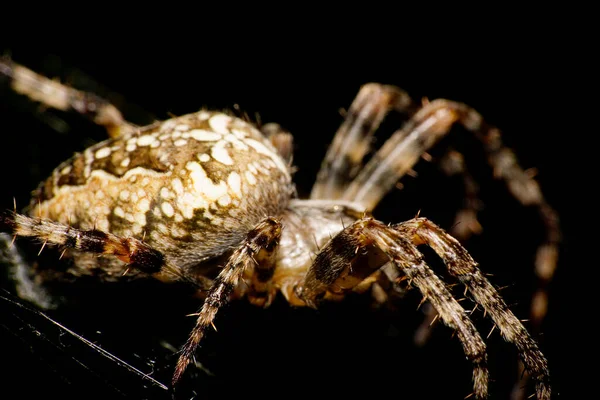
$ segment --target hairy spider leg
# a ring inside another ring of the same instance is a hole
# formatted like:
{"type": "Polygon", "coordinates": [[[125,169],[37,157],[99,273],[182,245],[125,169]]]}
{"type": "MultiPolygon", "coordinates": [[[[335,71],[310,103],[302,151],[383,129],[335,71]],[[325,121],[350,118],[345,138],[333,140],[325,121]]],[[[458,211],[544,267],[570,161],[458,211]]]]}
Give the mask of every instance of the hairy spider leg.
{"type": "Polygon", "coordinates": [[[96,229],[86,230],[78,229],[71,226],[40,218],[34,218],[18,213],[1,217],[0,224],[11,228],[15,236],[32,237],[40,241],[45,245],[56,245],[66,248],[74,249],[84,252],[108,255],[113,255],[125,263],[127,268],[132,268],[150,274],[160,272],[165,265],[164,255],[142,241],[132,237],[123,238],[113,234],[96,229]]]}
{"type": "MultiPolygon", "coordinates": [[[[87,254],[98,254],[116,257],[124,263],[122,270],[123,275],[140,273],[154,276],[158,279],[171,280],[182,280],[192,285],[201,291],[206,291],[213,282],[208,278],[201,276],[187,274],[179,268],[167,263],[163,254],[143,241],[132,237],[123,237],[96,229],[84,230],[65,224],[41,218],[35,218],[15,212],[5,212],[0,217],[0,230],[14,233],[13,239],[19,236],[32,238],[42,243],[41,253],[44,247],[55,245],[63,249],[63,252],[69,249],[74,249],[87,254]]],[[[18,290],[20,295],[44,308],[54,307],[52,296],[46,293],[44,286],[34,282],[26,276],[30,268],[25,263],[17,264],[14,259],[11,264],[13,273],[17,273],[18,290]]],[[[36,271],[36,275],[48,272],[52,275],[46,279],[55,279],[62,273],[55,271],[36,271]]],[[[75,264],[70,267],[86,270],[85,262],[82,266],[75,264]]],[[[2,236],[0,240],[6,242],[6,238],[2,236]]],[[[5,243],[9,247],[13,247],[11,243],[5,243]]],[[[14,251],[19,252],[16,247],[14,251]]]]}
{"type": "MultiPolygon", "coordinates": [[[[250,268],[257,268],[257,282],[265,285],[272,275],[275,267],[274,255],[281,233],[281,225],[279,221],[271,217],[267,217],[259,223],[249,233],[245,239],[229,258],[226,264],[215,279],[199,312],[196,324],[181,351],[172,380],[173,388],[178,383],[190,362],[199,344],[209,327],[214,327],[213,323],[218,310],[228,302],[231,294],[240,280],[250,268]]],[[[267,292],[268,288],[260,285],[255,289],[255,293],[267,292]]]]}
{"type": "Polygon", "coordinates": [[[0,74],[11,78],[10,86],[17,93],[27,96],[32,100],[39,102],[45,106],[67,112],[74,111],[84,116],[94,123],[104,127],[107,131],[110,137],[118,137],[137,129],[137,126],[126,121],[119,109],[108,101],[95,94],[78,90],[54,80],[43,76],[27,68],[12,61],[6,57],[1,57],[0,62],[0,74]]]}
{"type": "Polygon", "coordinates": [[[547,361],[535,342],[523,325],[510,310],[505,302],[494,287],[483,275],[475,262],[467,251],[458,240],[430,221],[424,218],[416,218],[393,226],[404,237],[408,238],[416,245],[424,244],[432,248],[444,262],[449,272],[467,287],[477,304],[481,304],[499,329],[504,339],[516,346],[528,372],[536,381],[536,391],[539,399],[550,399],[549,374],[547,361]]]}
{"type": "Polygon", "coordinates": [[[361,168],[363,159],[370,149],[373,135],[386,115],[393,109],[405,113],[412,105],[412,99],[402,90],[393,86],[372,83],[362,86],[347,112],[345,119],[336,133],[324,159],[309,198],[314,199],[337,199],[341,198],[346,188],[361,168]]]}
{"type": "Polygon", "coordinates": [[[369,210],[373,209],[379,202],[416,163],[421,156],[444,136],[448,134],[453,124],[458,123],[474,134],[475,138],[482,144],[489,163],[494,170],[495,177],[504,180],[511,194],[524,206],[531,206],[536,208],[545,227],[546,235],[543,243],[538,247],[535,264],[535,269],[538,280],[538,290],[533,296],[531,308],[531,318],[533,326],[539,329],[546,313],[548,304],[547,287],[554,274],[558,258],[558,248],[561,236],[558,215],[545,199],[537,182],[526,172],[520,166],[513,151],[503,145],[500,132],[497,128],[486,124],[481,115],[467,105],[443,99],[439,99],[426,104],[410,118],[403,128],[395,132],[374,155],[347,188],[342,199],[357,202],[369,210]]]}
{"type": "Polygon", "coordinates": [[[483,399],[487,397],[488,389],[488,375],[486,345],[465,311],[452,295],[444,283],[433,272],[425,262],[423,256],[409,238],[399,231],[371,218],[364,218],[357,221],[332,238],[319,252],[309,270],[304,281],[297,289],[298,294],[308,305],[315,307],[322,296],[329,291],[341,293],[351,290],[365,278],[391,260],[399,271],[409,279],[433,305],[446,325],[456,330],[467,358],[473,363],[473,385],[476,398],[483,399]]]}

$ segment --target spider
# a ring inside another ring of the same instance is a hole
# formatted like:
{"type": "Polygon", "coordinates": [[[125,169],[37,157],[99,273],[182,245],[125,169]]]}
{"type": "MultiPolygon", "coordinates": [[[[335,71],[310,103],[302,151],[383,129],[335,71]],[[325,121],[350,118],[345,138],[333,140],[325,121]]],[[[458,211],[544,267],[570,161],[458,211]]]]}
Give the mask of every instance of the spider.
{"type": "MultiPolygon", "coordinates": [[[[179,356],[172,379],[173,387],[181,380],[203,337],[214,327],[215,314],[231,299],[244,297],[257,306],[268,307],[279,292],[291,305],[317,308],[322,301],[342,299],[349,291],[372,291],[376,302],[385,302],[403,279],[418,288],[446,325],[455,330],[466,355],[473,365],[473,389],[476,398],[487,398],[489,380],[485,344],[468,315],[440,278],[433,273],[418,246],[428,246],[441,258],[448,269],[492,319],[506,340],[515,344],[530,375],[535,379],[538,399],[551,398],[547,361],[534,341],[459,241],[429,219],[419,216],[404,222],[386,225],[370,214],[386,194],[456,124],[462,125],[480,141],[490,164],[521,204],[537,206],[549,232],[546,242],[537,253],[542,270],[551,270],[555,264],[558,235],[557,218],[534,180],[518,166],[513,153],[502,144],[499,130],[485,123],[480,115],[467,105],[442,99],[419,105],[398,87],[372,83],[363,86],[348,111],[322,165],[309,199],[299,199],[292,180],[293,136],[274,123],[260,127],[230,114],[205,110],[140,127],[126,121],[116,107],[101,98],[49,80],[13,62],[3,61],[0,65],[3,74],[11,78],[14,90],[50,107],[79,112],[107,129],[111,138],[90,147],[61,164],[37,189],[25,213],[8,212],[2,221],[16,237],[30,237],[61,248],[60,258],[70,261],[67,274],[78,277],[92,276],[105,281],[151,277],[166,282],[185,281],[197,287],[205,298],[192,331],[179,356]],[[363,165],[372,139],[385,116],[392,111],[409,115],[409,120],[363,165]]],[[[464,176],[467,205],[458,215],[456,237],[477,230],[476,205],[477,188],[457,152],[449,152],[443,163],[448,173],[464,176]]],[[[56,279],[57,271],[39,270],[21,274],[20,295],[41,305],[47,301],[39,281],[56,279]]]]}

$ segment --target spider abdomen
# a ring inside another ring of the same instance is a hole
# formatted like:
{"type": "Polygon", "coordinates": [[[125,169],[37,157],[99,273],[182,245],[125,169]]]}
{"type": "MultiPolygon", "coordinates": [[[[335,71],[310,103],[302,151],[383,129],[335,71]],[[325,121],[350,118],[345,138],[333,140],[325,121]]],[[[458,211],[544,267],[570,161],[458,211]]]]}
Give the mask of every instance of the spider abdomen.
{"type": "Polygon", "coordinates": [[[256,128],[244,121],[224,114],[201,111],[142,128],[137,131],[99,143],[74,156],[59,166],[39,188],[30,208],[30,214],[84,229],[97,229],[124,237],[142,238],[152,246],[172,258],[182,267],[219,255],[239,243],[251,228],[266,215],[279,215],[285,207],[293,191],[288,167],[268,141],[256,128]]]}

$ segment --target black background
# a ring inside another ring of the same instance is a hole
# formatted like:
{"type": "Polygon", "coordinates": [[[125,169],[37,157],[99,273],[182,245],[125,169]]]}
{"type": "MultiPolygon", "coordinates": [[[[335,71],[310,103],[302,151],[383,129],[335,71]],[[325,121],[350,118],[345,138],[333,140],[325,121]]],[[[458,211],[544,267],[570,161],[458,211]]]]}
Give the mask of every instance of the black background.
{"type": "MultiPolygon", "coordinates": [[[[376,32],[366,38],[351,24],[325,37],[308,37],[312,31],[308,22],[299,37],[277,39],[286,26],[275,27],[263,39],[249,35],[253,24],[231,38],[221,31],[199,31],[196,38],[161,36],[170,26],[153,27],[152,37],[142,30],[114,39],[91,27],[74,29],[67,40],[60,36],[25,42],[8,40],[1,48],[11,53],[14,60],[45,74],[73,80],[114,100],[133,121],[142,115],[134,104],[162,119],[207,107],[225,109],[237,104],[251,116],[259,113],[262,121],[277,121],[295,134],[296,181],[301,194],[307,194],[328,145],[342,119],[338,109],[348,107],[361,84],[374,81],[399,85],[417,98],[448,98],[468,103],[482,113],[489,122],[501,128],[507,144],[515,150],[523,167],[539,169],[538,179],[549,202],[560,212],[565,237],[559,267],[550,289],[551,301],[548,317],[537,338],[549,360],[556,398],[570,398],[566,373],[569,368],[571,308],[578,296],[572,273],[577,253],[576,224],[580,214],[581,184],[587,173],[581,148],[586,146],[585,133],[573,127],[580,114],[577,107],[585,101],[574,91],[586,83],[561,30],[553,25],[517,31],[507,28],[497,38],[479,37],[479,27],[459,34],[448,28],[410,45],[420,32],[376,32]],[[82,76],[82,72],[102,84],[100,88],[82,76]]],[[[392,393],[412,397],[460,399],[471,392],[471,367],[451,331],[437,323],[427,345],[418,349],[411,338],[423,318],[416,289],[394,310],[370,311],[367,299],[350,297],[346,303],[327,305],[319,310],[292,309],[280,298],[270,309],[262,310],[238,301],[220,312],[216,322],[218,332],[208,336],[197,357],[216,377],[197,371],[190,373],[185,388],[193,385],[197,398],[227,394],[279,397],[291,394],[351,396],[361,389],[377,397],[392,393]]],[[[24,397],[52,394],[67,398],[168,398],[168,394],[60,332],[37,314],[17,308],[2,299],[1,337],[4,391],[20,390],[24,397]]],[[[164,340],[177,347],[183,343],[193,323],[186,316],[201,305],[186,292],[151,284],[109,288],[85,288],[78,302],[50,316],[138,368],[167,384],[176,358],[159,343],[164,340]]],[[[507,194],[502,183],[495,181],[465,132],[457,129],[453,141],[470,154],[471,168],[482,180],[484,234],[467,242],[467,247],[496,284],[519,318],[527,318],[528,302],[535,283],[532,273],[534,252],[544,233],[534,210],[524,209],[507,194]]],[[[2,142],[0,207],[12,208],[13,196],[22,207],[31,191],[59,162],[103,137],[104,133],[76,116],[43,111],[3,87],[1,97],[2,142]],[[59,133],[51,127],[59,118],[68,129],[59,133]]],[[[403,177],[404,189],[393,192],[375,212],[384,222],[409,219],[418,212],[447,228],[451,225],[454,211],[460,203],[460,184],[443,177],[435,165],[422,162],[416,167],[419,178],[403,177]]],[[[507,398],[517,373],[515,348],[503,342],[497,330],[488,339],[492,398],[507,398]]],[[[473,315],[484,338],[493,326],[479,311],[473,315]]],[[[461,298],[462,287],[454,291],[461,298]]]]}

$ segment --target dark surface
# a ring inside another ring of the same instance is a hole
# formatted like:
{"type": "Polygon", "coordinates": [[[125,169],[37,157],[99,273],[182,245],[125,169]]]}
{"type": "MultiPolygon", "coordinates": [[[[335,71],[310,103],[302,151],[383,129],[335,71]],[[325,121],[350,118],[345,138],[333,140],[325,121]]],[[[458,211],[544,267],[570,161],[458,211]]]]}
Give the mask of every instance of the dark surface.
{"type": "MultiPolygon", "coordinates": [[[[568,346],[569,308],[577,294],[567,269],[575,254],[573,195],[578,189],[576,174],[566,173],[580,143],[571,140],[563,104],[579,100],[565,95],[572,75],[564,74],[553,62],[557,56],[551,42],[533,52],[521,41],[521,48],[484,50],[475,60],[465,49],[437,59],[398,62],[409,55],[389,48],[359,55],[340,47],[328,48],[325,56],[300,44],[272,57],[271,48],[257,44],[250,53],[235,53],[216,50],[217,43],[205,44],[190,57],[191,47],[143,47],[120,44],[93,49],[7,44],[15,60],[48,75],[57,75],[57,65],[47,56],[54,53],[62,64],[84,72],[108,88],[104,93],[119,93],[130,104],[137,104],[160,118],[191,112],[203,106],[220,109],[238,105],[251,116],[258,111],[263,121],[278,121],[295,135],[296,180],[300,193],[307,195],[327,146],[341,120],[337,109],[348,107],[361,84],[372,81],[396,84],[416,97],[444,97],[469,103],[505,133],[505,142],[516,150],[523,167],[537,167],[543,191],[562,217],[565,240],[560,263],[551,291],[549,315],[537,339],[549,360],[556,398],[569,398],[566,377],[568,346]]],[[[208,335],[196,357],[215,377],[198,370],[188,374],[183,388],[194,387],[197,399],[220,394],[275,398],[295,394],[348,396],[362,389],[378,399],[391,393],[423,398],[462,399],[471,392],[471,367],[451,331],[437,323],[426,346],[418,349],[411,340],[424,315],[416,309],[421,296],[413,289],[396,310],[371,311],[365,298],[350,298],[346,303],[325,305],[321,310],[291,309],[281,298],[268,310],[257,309],[243,302],[235,302],[219,313],[216,323],[219,332],[208,335]]],[[[21,391],[23,399],[36,396],[70,398],[169,398],[168,394],[106,358],[36,314],[0,298],[0,341],[4,383],[0,390],[21,391]]],[[[160,344],[163,340],[178,348],[184,342],[193,322],[184,315],[195,312],[201,303],[182,291],[153,284],[111,288],[79,288],[79,302],[51,315],[58,322],[167,384],[176,358],[160,344]]],[[[49,116],[1,87],[2,141],[0,207],[12,209],[13,195],[19,207],[27,204],[29,191],[61,161],[104,136],[102,132],[76,116],[53,112],[49,116]],[[48,118],[63,120],[69,131],[57,132],[48,125],[48,118]]],[[[472,171],[486,180],[482,184],[484,234],[466,245],[495,283],[519,318],[527,318],[528,302],[534,283],[532,272],[534,251],[544,233],[534,211],[521,208],[491,176],[491,170],[472,152],[472,171]]],[[[460,203],[460,185],[442,177],[435,165],[419,163],[418,179],[404,177],[405,189],[389,196],[375,212],[384,222],[409,219],[419,211],[445,228],[451,225],[454,210],[460,203]]],[[[496,330],[488,340],[492,398],[505,399],[517,375],[515,348],[503,342],[496,330]]],[[[484,338],[493,326],[479,311],[473,316],[484,338]]],[[[477,147],[457,132],[458,143],[469,151],[477,147]]],[[[133,120],[141,115],[133,108],[123,107],[133,120]]],[[[461,298],[462,287],[454,291],[461,298]]]]}

